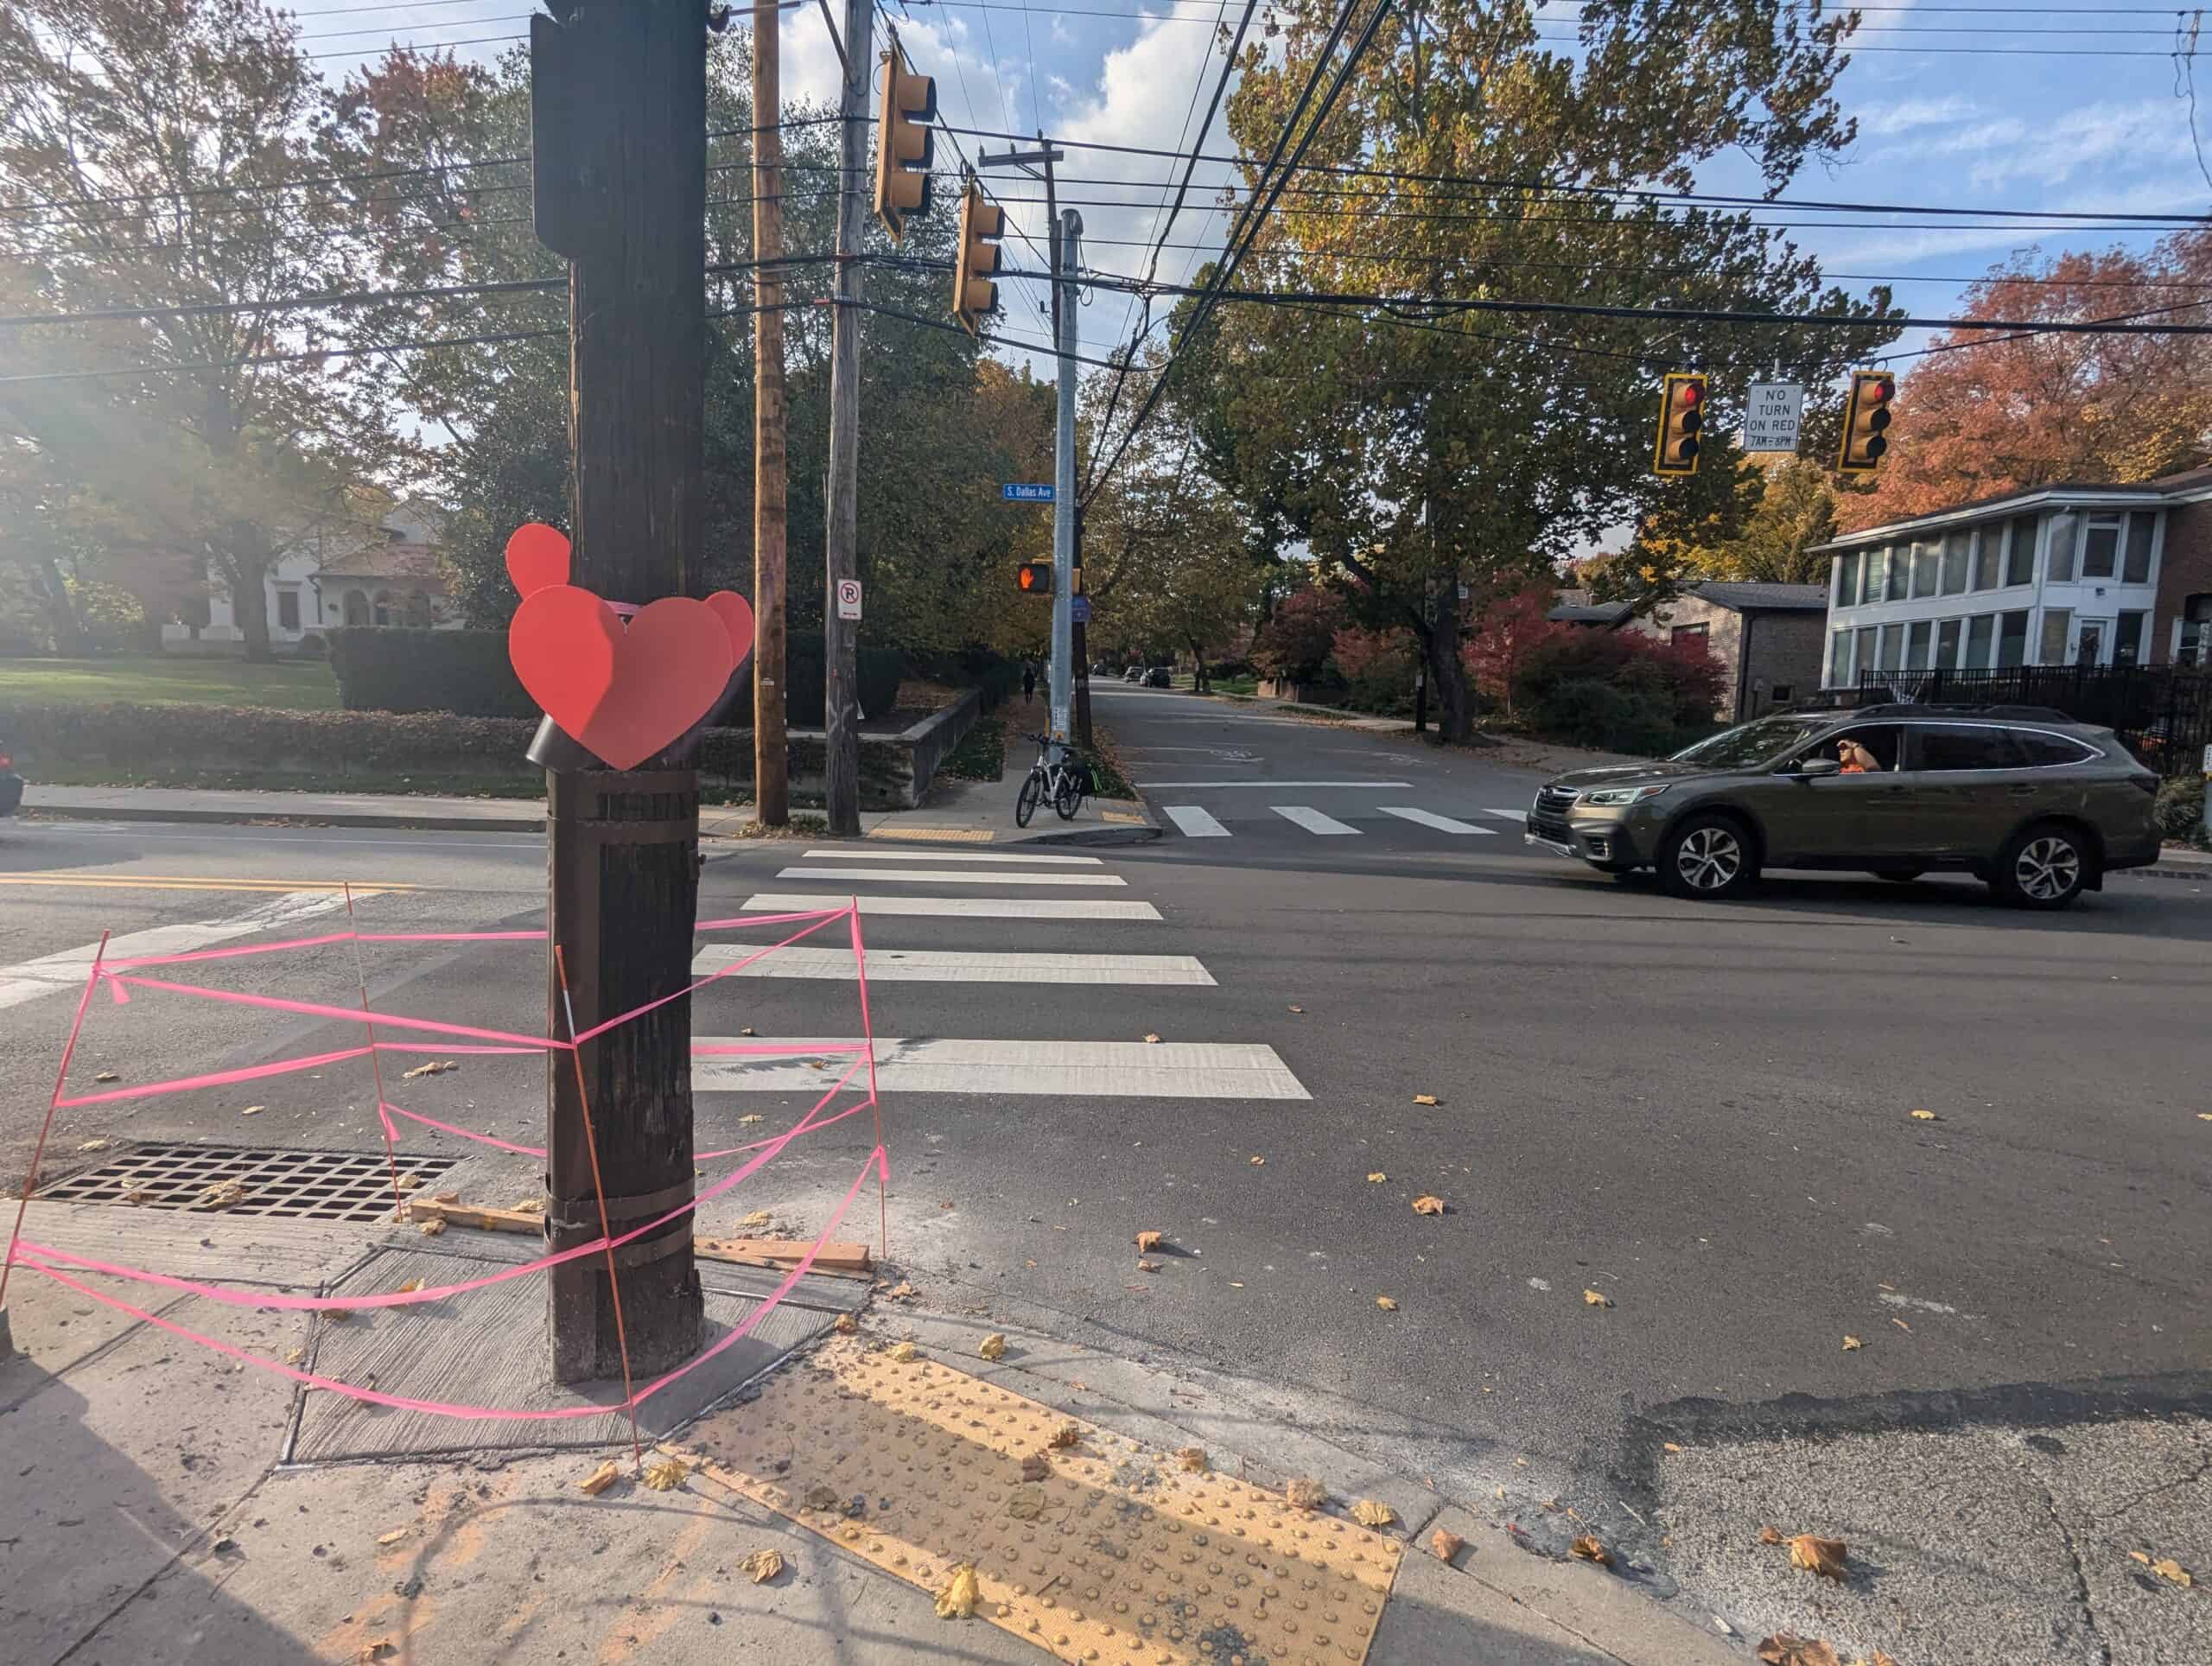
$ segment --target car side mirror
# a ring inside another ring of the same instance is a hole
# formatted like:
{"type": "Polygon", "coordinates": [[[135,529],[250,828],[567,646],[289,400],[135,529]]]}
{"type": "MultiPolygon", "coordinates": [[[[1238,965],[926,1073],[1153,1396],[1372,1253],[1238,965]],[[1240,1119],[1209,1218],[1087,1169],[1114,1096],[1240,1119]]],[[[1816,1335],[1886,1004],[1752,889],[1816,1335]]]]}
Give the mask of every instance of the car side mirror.
{"type": "Polygon", "coordinates": [[[1813,757],[1801,760],[1791,773],[1802,779],[1811,779],[1837,775],[1841,773],[1841,763],[1836,759],[1823,757],[1813,757]]]}

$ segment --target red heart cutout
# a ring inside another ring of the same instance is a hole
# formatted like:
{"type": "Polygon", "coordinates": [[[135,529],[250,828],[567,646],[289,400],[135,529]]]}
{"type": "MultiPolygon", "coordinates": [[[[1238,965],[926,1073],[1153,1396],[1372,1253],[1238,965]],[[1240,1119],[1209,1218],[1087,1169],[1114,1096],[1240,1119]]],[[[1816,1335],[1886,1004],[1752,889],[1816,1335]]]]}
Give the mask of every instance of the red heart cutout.
{"type": "Polygon", "coordinates": [[[681,737],[711,709],[728,684],[735,664],[728,626],[721,614],[702,601],[682,597],[661,598],[641,609],[626,626],[598,595],[571,585],[551,585],[535,590],[517,610],[509,630],[511,662],[525,690],[564,731],[613,768],[628,771],[681,737]]]}
{"type": "Polygon", "coordinates": [[[755,640],[755,622],[753,612],[747,600],[736,592],[721,590],[709,594],[705,599],[705,605],[715,611],[724,622],[731,639],[734,666],[741,666],[752,652],[755,640]]]}
{"type": "Polygon", "coordinates": [[[541,523],[528,523],[514,531],[505,546],[505,565],[518,594],[525,598],[547,587],[566,585],[570,573],[571,545],[569,538],[555,527],[541,523]]]}

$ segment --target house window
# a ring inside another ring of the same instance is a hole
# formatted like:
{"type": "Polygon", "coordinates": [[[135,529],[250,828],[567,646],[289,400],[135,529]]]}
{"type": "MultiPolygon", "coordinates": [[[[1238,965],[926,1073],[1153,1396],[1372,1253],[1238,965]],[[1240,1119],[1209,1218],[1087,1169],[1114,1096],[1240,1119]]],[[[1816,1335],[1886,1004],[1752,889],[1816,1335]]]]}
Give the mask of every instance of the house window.
{"type": "Polygon", "coordinates": [[[2027,515],[2015,518],[2011,523],[2005,580],[2006,587],[2032,583],[2037,526],[2037,517],[2027,515]]]}
{"type": "Polygon", "coordinates": [[[1835,607],[1853,607],[1857,602],[1861,563],[1859,555],[1855,552],[1837,556],[1834,592],[1835,607]]]}
{"type": "Polygon", "coordinates": [[[1995,614],[1976,615],[1967,621],[1966,652],[1962,669],[1970,670],[1989,669],[1991,651],[1994,639],[1995,614]]]}
{"type": "Polygon", "coordinates": [[[1957,665],[1962,620],[1958,619],[1942,620],[1937,627],[1935,665],[1941,670],[1955,669],[1957,665]]]}
{"type": "Polygon", "coordinates": [[[2051,517],[2047,547],[2047,576],[2051,582],[2071,582],[2075,576],[2080,518],[2070,512],[2063,512],[2051,517]]]}
{"type": "Polygon", "coordinates": [[[1885,594],[1888,600],[1907,599],[1910,587],[1911,545],[1891,546],[1889,553],[1888,579],[1885,594]]]}
{"type": "Polygon", "coordinates": [[[2143,663],[2145,630],[2149,617],[2146,612],[2129,611],[2118,614],[2113,641],[2113,663],[2116,665],[2133,665],[2143,663]]]}
{"type": "Polygon", "coordinates": [[[299,593],[295,589],[281,589],[276,592],[277,626],[281,630],[297,631],[301,625],[299,593]]]}
{"type": "Polygon", "coordinates": [[[388,627],[397,622],[397,600],[390,590],[380,590],[375,595],[373,606],[373,624],[379,627],[388,627]]]}
{"type": "Polygon", "coordinates": [[[2212,594],[2199,594],[2187,598],[2177,623],[2175,663],[2181,664],[2212,664],[2212,594]]]}
{"type": "Polygon", "coordinates": [[[2001,526],[1993,525],[1979,529],[1975,534],[1975,550],[1973,588],[1979,591],[1998,588],[2000,575],[2000,562],[2003,530],[2001,526]]]}
{"type": "Polygon", "coordinates": [[[1709,638],[1710,627],[1707,622],[1692,625],[1678,625],[1672,627],[1670,639],[1677,645],[1690,641],[1704,645],[1709,638]]]}
{"type": "Polygon", "coordinates": [[[1832,632],[1830,648],[1830,668],[1826,684],[1831,687],[1843,687],[1851,685],[1854,674],[1852,658],[1853,633],[1846,629],[1832,632]]]}
{"type": "Polygon", "coordinates": [[[1901,669],[1904,631],[1902,626],[1893,624],[1880,626],[1879,668],[1885,671],[1901,669]]]}
{"type": "Polygon", "coordinates": [[[429,600],[426,593],[417,590],[409,593],[405,607],[405,622],[410,628],[427,629],[432,626],[432,612],[429,600]]]}
{"type": "Polygon", "coordinates": [[[1929,654],[1931,637],[1931,623],[1926,620],[1911,622],[1909,627],[1904,669],[1912,671],[1923,671],[1929,669],[1929,654]]]}
{"type": "Polygon", "coordinates": [[[2066,663],[2068,641],[2072,616],[2071,609],[2064,608],[2045,608],[2043,614],[2042,633],[2037,664],[2057,665],[2066,663]]]}
{"type": "Polygon", "coordinates": [[[1890,550],[1886,548],[1868,550],[1866,555],[1865,582],[1861,600],[1870,603],[1883,601],[1885,592],[1890,563],[1890,550]]]}
{"type": "Polygon", "coordinates": [[[1947,534],[1942,542],[1941,592],[1947,595],[1962,594],[1967,588],[1970,557],[1971,533],[1961,531],[1947,534]]]}
{"type": "Polygon", "coordinates": [[[1859,627],[1854,633],[1854,652],[1853,658],[1855,676],[1861,676],[1875,668],[1876,631],[1873,626],[1859,627]]]}
{"type": "Polygon", "coordinates": [[[1996,664],[1998,668],[2017,667],[2024,664],[2030,613],[2025,610],[2005,613],[2000,616],[1996,664]]]}
{"type": "Polygon", "coordinates": [[[1911,595],[1916,598],[1929,596],[1937,594],[1941,555],[1940,544],[1932,541],[1915,541],[1912,549],[1912,572],[1911,595]]]}
{"type": "Polygon", "coordinates": [[[2146,583],[2150,581],[2152,545],[2156,518],[2152,512],[2133,512],[2128,518],[2123,582],[2130,583],[2146,583]]]}
{"type": "Polygon", "coordinates": [[[2093,520],[2088,523],[2082,549],[2082,576],[2085,579],[2111,579],[2116,575],[2123,523],[2116,518],[2093,520]]]}
{"type": "Polygon", "coordinates": [[[346,591],[343,599],[343,623],[349,627],[365,627],[371,624],[371,611],[368,599],[365,593],[358,589],[346,591]]]}

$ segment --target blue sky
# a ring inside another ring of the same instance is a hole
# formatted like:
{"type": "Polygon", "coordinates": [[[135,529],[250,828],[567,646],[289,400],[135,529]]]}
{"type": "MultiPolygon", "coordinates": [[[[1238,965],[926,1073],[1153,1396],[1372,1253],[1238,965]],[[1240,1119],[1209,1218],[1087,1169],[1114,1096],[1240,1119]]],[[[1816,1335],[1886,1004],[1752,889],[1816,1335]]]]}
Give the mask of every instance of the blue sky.
{"type": "MultiPolygon", "coordinates": [[[[1790,188],[1803,196],[2053,212],[2212,213],[2212,192],[2195,152],[2174,50],[2174,12],[2117,3],[2060,10],[2040,0],[2004,7],[1991,0],[1872,0],[1837,95],[1859,122],[1859,139],[1839,166],[1808,170],[1790,188]]],[[[1201,108],[1220,67],[1211,24],[1240,10],[1220,0],[1081,0],[1074,11],[1007,0],[890,0],[915,68],[936,76],[941,116],[958,127],[1046,130],[1057,137],[1167,148],[1181,143],[1195,86],[1201,108]]],[[[1909,216],[1868,216],[1795,234],[1830,270],[1896,277],[1897,298],[1917,315],[1949,315],[1962,284],[2018,249],[2100,248],[2152,242],[2156,233],[1941,226],[1909,216]]],[[[310,51],[350,55],[396,38],[425,43],[520,34],[527,8],[513,0],[365,8],[307,0],[300,10],[310,51]]],[[[1087,264],[1123,273],[1141,266],[1167,162],[1077,151],[1060,169],[1064,194],[1086,198],[1087,264]]],[[[784,12],[785,96],[834,99],[838,72],[820,7],[804,4],[784,12]]],[[[1100,292],[1081,319],[1087,352],[1125,336],[1129,309],[1122,297],[1100,292]]],[[[1171,240],[1215,245],[1226,223],[1196,191],[1171,240]]],[[[1041,336],[1033,285],[1006,285],[1008,331],[1041,336]]],[[[1753,189],[1752,171],[1738,158],[1719,158],[1704,175],[1708,189],[1753,189]]],[[[2212,64],[2206,65],[2196,127],[2212,156],[2212,64]]],[[[1208,251],[1170,250],[1160,277],[1178,280],[1208,251]]],[[[1042,242],[1043,209],[1014,202],[1014,223],[1042,242]]],[[[1568,36],[1573,5],[1553,0],[1548,33],[1568,36]]],[[[1008,237],[1008,265],[1042,264],[1019,237],[1008,237]]],[[[461,50],[485,58],[507,48],[496,40],[461,50]]],[[[1036,194],[1009,178],[997,188],[1011,199],[1036,194]]],[[[336,54],[321,61],[334,75],[358,62],[336,54]]],[[[1207,149],[1226,149],[1217,119],[1207,149]]],[[[1199,181],[1220,180],[1224,169],[1202,167],[1199,181]]],[[[988,141],[961,139],[969,156],[988,141]]],[[[1863,293],[1866,280],[1836,279],[1863,293]]]]}

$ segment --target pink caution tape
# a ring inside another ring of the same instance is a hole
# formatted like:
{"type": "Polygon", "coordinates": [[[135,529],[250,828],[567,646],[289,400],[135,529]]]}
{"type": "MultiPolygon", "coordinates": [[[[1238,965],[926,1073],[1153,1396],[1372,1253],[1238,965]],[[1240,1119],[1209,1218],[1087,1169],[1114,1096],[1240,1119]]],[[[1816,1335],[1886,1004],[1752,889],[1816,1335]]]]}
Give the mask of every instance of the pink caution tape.
{"type": "Polygon", "coordinates": [[[57,1099],[57,1107],[74,1107],[240,1083],[367,1056],[372,1050],[367,1045],[326,1053],[296,1058],[247,1067],[57,1099]]]}
{"type": "MultiPolygon", "coordinates": [[[[705,1364],[747,1335],[795,1288],[837,1228],[871,1171],[887,1180],[887,1156],[880,1146],[873,1151],[823,1232],[781,1282],[732,1331],[691,1360],[637,1389],[623,1402],[549,1409],[482,1407],[417,1399],[361,1388],[255,1355],[233,1345],[208,1337],[92,1288],[33,1256],[22,1263],[71,1289],[164,1331],[245,1364],[320,1389],[363,1402],[460,1420],[498,1418],[538,1421],[564,1421],[629,1410],[705,1364]]],[[[279,1305],[265,1298],[253,1305],[279,1305]]],[[[588,1246],[586,1252],[596,1252],[601,1246],[588,1246]]]]}
{"type": "Polygon", "coordinates": [[[398,1132],[390,1124],[389,1116],[393,1114],[441,1131],[515,1154],[541,1159],[546,1155],[545,1148],[518,1144],[452,1124],[389,1102],[379,1102],[379,1112],[384,1116],[386,1134],[396,1141],[398,1132]]]}

